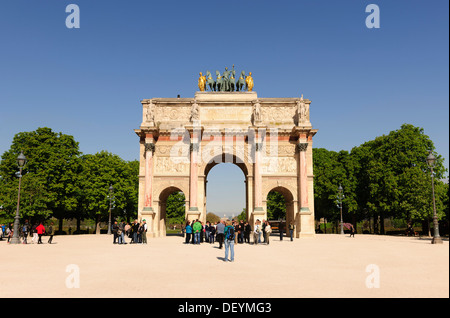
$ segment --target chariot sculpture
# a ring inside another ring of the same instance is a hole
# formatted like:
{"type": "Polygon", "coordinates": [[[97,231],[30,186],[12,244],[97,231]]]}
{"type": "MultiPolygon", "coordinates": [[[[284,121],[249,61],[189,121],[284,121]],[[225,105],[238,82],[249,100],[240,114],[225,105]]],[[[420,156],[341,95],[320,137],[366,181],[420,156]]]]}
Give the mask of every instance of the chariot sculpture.
{"type": "Polygon", "coordinates": [[[238,78],[236,82],[236,71],[233,64],[231,71],[225,66],[225,70],[222,74],[216,69],[216,79],[214,80],[209,70],[206,71],[205,76],[201,71],[198,81],[198,86],[201,91],[208,91],[208,89],[212,92],[226,92],[243,91],[247,91],[252,92],[254,84],[251,71],[247,77],[245,71],[241,71],[239,78],[238,78]]]}

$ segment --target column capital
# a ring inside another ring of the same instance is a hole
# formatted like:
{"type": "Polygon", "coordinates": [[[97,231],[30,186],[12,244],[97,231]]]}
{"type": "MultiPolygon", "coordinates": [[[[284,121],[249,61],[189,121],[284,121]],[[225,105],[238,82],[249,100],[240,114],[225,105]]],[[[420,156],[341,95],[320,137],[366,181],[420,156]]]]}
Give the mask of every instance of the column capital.
{"type": "Polygon", "coordinates": [[[307,150],[308,144],[309,143],[303,143],[301,142],[296,145],[296,150],[299,152],[303,152],[307,150]]]}
{"type": "Polygon", "coordinates": [[[148,151],[154,152],[155,150],[155,144],[153,143],[145,143],[144,145],[145,149],[145,152],[150,152],[148,151]]]}

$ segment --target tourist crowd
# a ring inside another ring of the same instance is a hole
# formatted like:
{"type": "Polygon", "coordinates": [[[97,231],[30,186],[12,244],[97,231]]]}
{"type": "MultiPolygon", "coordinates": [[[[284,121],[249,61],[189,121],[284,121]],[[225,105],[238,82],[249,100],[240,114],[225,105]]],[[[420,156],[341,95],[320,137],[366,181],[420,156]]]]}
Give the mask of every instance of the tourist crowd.
{"type": "Polygon", "coordinates": [[[137,219],[131,224],[124,221],[120,222],[115,221],[112,226],[113,240],[113,244],[126,244],[125,237],[130,238],[130,244],[147,244],[147,232],[148,226],[144,218],[140,223],[137,219]]]}
{"type": "MultiPolygon", "coordinates": [[[[32,237],[31,243],[43,244],[42,240],[42,236],[45,234],[49,236],[47,243],[51,245],[54,236],[53,221],[47,229],[46,229],[42,223],[38,223],[30,224],[27,219],[24,224],[19,227],[19,237],[23,244],[28,244],[28,236],[32,237]]],[[[3,240],[3,238],[7,238],[7,243],[11,243],[10,242],[14,235],[14,227],[13,223],[8,224],[10,225],[2,224],[0,226],[0,240],[3,240]]]]}
{"type": "MultiPolygon", "coordinates": [[[[266,244],[270,244],[270,236],[272,232],[272,228],[270,222],[265,220],[261,221],[256,221],[253,227],[247,222],[242,221],[222,221],[213,223],[209,222],[204,223],[198,220],[192,221],[193,222],[188,221],[183,229],[185,234],[185,244],[199,244],[204,242],[209,243],[219,242],[219,248],[221,248],[224,242],[225,228],[229,222],[228,226],[232,226],[235,234],[233,239],[235,244],[240,244],[249,243],[258,244],[262,243],[266,244]]],[[[281,240],[283,239],[284,231],[284,223],[280,222],[278,228],[281,240]]],[[[292,221],[288,229],[291,240],[293,240],[294,226],[292,221]]]]}

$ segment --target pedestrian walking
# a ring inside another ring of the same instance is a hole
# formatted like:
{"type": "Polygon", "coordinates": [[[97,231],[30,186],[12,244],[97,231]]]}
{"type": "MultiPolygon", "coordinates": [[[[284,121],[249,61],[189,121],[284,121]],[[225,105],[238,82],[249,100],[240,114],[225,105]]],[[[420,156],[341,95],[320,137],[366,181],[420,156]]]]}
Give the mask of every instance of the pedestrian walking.
{"type": "Polygon", "coordinates": [[[353,225],[354,224],[349,225],[351,226],[350,231],[350,237],[353,237],[351,236],[355,237],[355,229],[353,225]]]}
{"type": "Polygon", "coordinates": [[[47,234],[48,233],[50,237],[49,236],[48,244],[51,244],[53,239],[54,233],[53,227],[54,223],[52,221],[50,225],[48,228],[47,234]]]}
{"type": "Polygon", "coordinates": [[[224,239],[225,253],[225,257],[224,261],[227,262],[227,261],[234,262],[234,246],[236,234],[235,229],[230,220],[229,222],[228,220],[227,225],[224,229],[224,235],[225,241],[224,239]],[[230,256],[230,261],[228,258],[229,254],[230,256]]]}
{"type": "Polygon", "coordinates": [[[45,228],[41,222],[36,228],[37,233],[38,237],[38,242],[36,243],[41,244],[42,244],[42,236],[45,232],[45,228]]]}

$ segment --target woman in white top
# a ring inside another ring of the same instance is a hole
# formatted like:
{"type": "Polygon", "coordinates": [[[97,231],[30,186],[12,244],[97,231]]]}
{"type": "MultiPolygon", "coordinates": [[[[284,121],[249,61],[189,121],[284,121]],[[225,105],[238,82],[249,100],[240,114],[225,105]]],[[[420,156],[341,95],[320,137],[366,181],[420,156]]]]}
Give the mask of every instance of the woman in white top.
{"type": "Polygon", "coordinates": [[[266,228],[265,226],[266,237],[266,243],[269,244],[269,238],[272,231],[271,228],[270,224],[267,220],[266,223],[266,228]]]}

